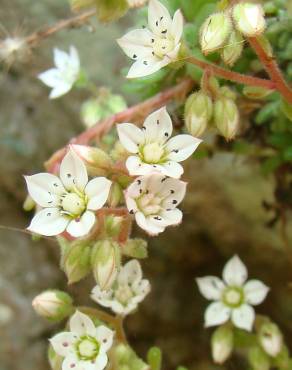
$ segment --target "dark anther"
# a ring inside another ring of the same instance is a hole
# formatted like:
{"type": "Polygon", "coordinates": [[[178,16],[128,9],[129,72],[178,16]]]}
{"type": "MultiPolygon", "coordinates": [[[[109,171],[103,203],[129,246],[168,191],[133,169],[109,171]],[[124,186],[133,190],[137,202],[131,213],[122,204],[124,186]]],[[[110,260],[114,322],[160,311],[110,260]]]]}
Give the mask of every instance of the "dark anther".
{"type": "Polygon", "coordinates": [[[173,204],[177,204],[177,200],[173,200],[172,202],[173,204]]]}

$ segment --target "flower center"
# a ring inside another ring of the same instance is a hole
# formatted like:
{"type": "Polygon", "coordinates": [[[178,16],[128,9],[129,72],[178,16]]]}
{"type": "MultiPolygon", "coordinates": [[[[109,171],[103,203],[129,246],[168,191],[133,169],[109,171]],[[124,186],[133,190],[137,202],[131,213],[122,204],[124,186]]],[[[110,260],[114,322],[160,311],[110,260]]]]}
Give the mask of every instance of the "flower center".
{"type": "Polygon", "coordinates": [[[126,305],[131,298],[133,297],[133,293],[132,291],[128,285],[120,285],[116,291],[115,292],[115,297],[121,304],[126,305]]]}
{"type": "Polygon", "coordinates": [[[76,216],[80,215],[85,209],[86,205],[85,206],[85,201],[80,196],[75,193],[67,193],[63,198],[62,203],[62,207],[65,212],[71,215],[76,216]]]}
{"type": "Polygon", "coordinates": [[[137,200],[137,204],[145,216],[146,216],[154,214],[156,215],[160,213],[161,207],[160,205],[162,200],[158,197],[153,194],[144,194],[138,199],[137,200]]]}
{"type": "Polygon", "coordinates": [[[156,38],[153,44],[153,50],[156,56],[163,58],[163,57],[174,49],[174,41],[170,39],[164,38],[156,38]]]}
{"type": "Polygon", "coordinates": [[[157,143],[155,142],[147,144],[143,147],[142,154],[145,162],[150,163],[158,163],[161,159],[164,153],[163,147],[157,143]]]}
{"type": "Polygon", "coordinates": [[[231,307],[233,308],[238,307],[243,303],[244,299],[244,294],[242,288],[238,287],[229,287],[225,289],[223,293],[223,301],[226,305],[231,307]]]}
{"type": "Polygon", "coordinates": [[[76,348],[76,349],[78,356],[81,360],[92,360],[96,358],[99,353],[100,345],[99,343],[94,337],[90,336],[86,336],[81,338],[81,340],[77,343],[76,348]]]}

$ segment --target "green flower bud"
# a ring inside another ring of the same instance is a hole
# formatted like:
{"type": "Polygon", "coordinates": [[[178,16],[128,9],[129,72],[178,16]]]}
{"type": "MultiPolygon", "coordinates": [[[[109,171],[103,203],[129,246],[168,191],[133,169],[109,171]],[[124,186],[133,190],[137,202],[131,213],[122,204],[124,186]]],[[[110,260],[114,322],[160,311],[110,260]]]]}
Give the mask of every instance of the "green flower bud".
{"type": "Polygon", "coordinates": [[[147,249],[147,243],[145,240],[136,238],[134,239],[128,239],[128,241],[123,245],[122,250],[123,254],[129,257],[134,258],[140,259],[147,258],[148,254],[147,249]]]}
{"type": "Polygon", "coordinates": [[[109,239],[99,241],[95,244],[91,260],[93,271],[94,276],[96,281],[99,285],[101,289],[109,290],[116,278],[118,272],[120,268],[121,258],[121,253],[119,244],[109,239]]]}
{"type": "Polygon", "coordinates": [[[110,22],[118,19],[125,15],[129,7],[128,1],[126,0],[95,0],[96,5],[97,9],[97,14],[99,21],[104,22],[110,22]]]}
{"type": "Polygon", "coordinates": [[[106,237],[115,237],[119,234],[121,229],[121,225],[123,221],[123,217],[110,215],[105,218],[105,229],[106,237]]]}
{"type": "Polygon", "coordinates": [[[253,370],[269,370],[271,365],[270,362],[269,358],[265,352],[258,346],[254,346],[249,350],[248,355],[248,359],[251,366],[253,370]]]}
{"type": "Polygon", "coordinates": [[[282,348],[283,344],[283,337],[281,332],[277,325],[271,322],[265,322],[261,327],[258,335],[259,341],[262,347],[266,353],[272,357],[273,357],[277,356],[280,352],[282,348]]]}
{"type": "Polygon", "coordinates": [[[235,25],[238,31],[239,31],[244,35],[250,37],[254,37],[259,35],[263,33],[265,29],[266,25],[263,8],[260,4],[248,3],[239,3],[234,6],[233,11],[233,18],[235,22],[235,25]]]}
{"type": "Polygon", "coordinates": [[[149,370],[149,366],[143,361],[139,358],[137,356],[135,352],[128,346],[123,344],[119,344],[113,349],[112,353],[112,357],[111,361],[115,366],[114,368],[121,370],[149,370]]]}
{"type": "Polygon", "coordinates": [[[59,321],[65,318],[70,316],[74,310],[72,298],[67,293],[57,290],[49,290],[40,294],[33,299],[32,305],[37,314],[47,319],[54,321],[59,321]]]}
{"type": "Polygon", "coordinates": [[[185,124],[188,131],[191,135],[195,136],[199,136],[203,134],[207,127],[208,122],[212,115],[212,102],[211,98],[207,94],[202,91],[200,91],[190,95],[187,100],[185,106],[185,124]]]}
{"type": "Polygon", "coordinates": [[[77,240],[71,243],[67,242],[62,238],[58,238],[62,250],[61,261],[61,267],[64,271],[68,279],[68,285],[79,281],[87,275],[91,271],[90,258],[91,254],[92,246],[86,241],[77,240]]]}
{"type": "Polygon", "coordinates": [[[117,207],[122,199],[123,197],[123,192],[121,187],[119,183],[115,182],[114,182],[111,187],[110,193],[108,199],[108,205],[111,207],[117,207]]]}
{"type": "Polygon", "coordinates": [[[87,128],[94,126],[97,122],[103,118],[103,110],[98,100],[99,99],[91,99],[84,102],[81,107],[80,115],[82,120],[87,128]]]}
{"type": "Polygon", "coordinates": [[[239,114],[238,109],[236,105],[233,100],[222,96],[215,102],[214,107],[214,121],[216,126],[222,135],[228,140],[233,139],[238,131],[239,121],[239,114]]]}
{"type": "Polygon", "coordinates": [[[233,66],[240,56],[242,52],[244,44],[244,41],[241,35],[238,31],[234,30],[235,31],[232,31],[228,39],[226,44],[223,49],[221,53],[221,57],[225,64],[230,65],[228,66],[233,66]]]}
{"type": "Polygon", "coordinates": [[[31,199],[30,195],[27,195],[27,196],[23,204],[23,209],[28,212],[33,210],[35,208],[36,204],[32,198],[31,199]]]}
{"type": "Polygon", "coordinates": [[[101,149],[94,147],[73,144],[69,147],[76,152],[76,153],[84,162],[90,175],[95,176],[101,176],[107,174],[112,165],[112,161],[109,155],[101,149]]]}
{"type": "Polygon", "coordinates": [[[236,94],[232,89],[227,86],[222,86],[219,91],[219,93],[220,95],[230,99],[235,100],[237,95],[236,94]]]}
{"type": "Polygon", "coordinates": [[[150,348],[147,354],[147,361],[150,366],[151,370],[161,370],[162,362],[162,354],[160,348],[156,347],[151,347],[153,348],[150,348]]]}
{"type": "Polygon", "coordinates": [[[207,54],[220,48],[224,45],[229,35],[232,30],[232,23],[228,13],[219,12],[209,16],[205,21],[202,26],[200,30],[200,42],[201,48],[204,54],[207,54]]]}
{"type": "Polygon", "coordinates": [[[233,331],[231,327],[227,325],[223,325],[216,329],[212,336],[211,343],[212,351],[212,355],[214,362],[218,364],[222,364],[229,358],[232,353],[234,345],[234,338],[233,331]]]}
{"type": "Polygon", "coordinates": [[[262,99],[271,94],[274,91],[266,89],[262,87],[250,86],[245,86],[243,89],[243,94],[247,97],[251,99],[262,99]]]}

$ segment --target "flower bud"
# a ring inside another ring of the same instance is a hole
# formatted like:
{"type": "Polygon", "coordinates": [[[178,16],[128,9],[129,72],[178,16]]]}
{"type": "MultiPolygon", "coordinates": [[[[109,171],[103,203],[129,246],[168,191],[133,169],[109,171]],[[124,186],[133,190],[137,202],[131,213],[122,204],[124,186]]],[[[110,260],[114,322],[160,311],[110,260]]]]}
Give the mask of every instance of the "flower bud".
{"type": "Polygon", "coordinates": [[[248,359],[251,366],[253,370],[269,370],[270,368],[270,361],[266,353],[258,346],[254,346],[250,348],[248,355],[248,359]]]}
{"type": "Polygon", "coordinates": [[[122,250],[123,254],[129,257],[134,258],[140,259],[147,258],[148,254],[147,249],[147,243],[145,240],[136,238],[134,239],[128,239],[128,241],[123,245],[122,250]]]}
{"type": "Polygon", "coordinates": [[[23,204],[23,209],[28,212],[33,210],[35,208],[36,204],[33,199],[32,199],[30,195],[27,195],[27,196],[23,204]]]}
{"type": "Polygon", "coordinates": [[[265,351],[266,353],[272,357],[273,357],[277,356],[280,352],[282,348],[283,344],[283,339],[282,334],[276,324],[269,322],[265,322],[261,327],[259,333],[259,341],[262,347],[265,351]]]}
{"type": "Polygon", "coordinates": [[[84,162],[90,175],[97,176],[106,175],[108,171],[112,165],[112,161],[109,155],[101,149],[94,147],[79,145],[72,144],[69,148],[75,151],[75,152],[84,162]]]}
{"type": "Polygon", "coordinates": [[[61,261],[61,266],[65,273],[68,279],[68,285],[79,281],[83,278],[89,273],[91,268],[90,261],[92,246],[86,241],[77,240],[71,243],[69,243],[59,238],[59,244],[61,240],[62,242],[61,246],[62,250],[61,261]],[[68,244],[67,246],[64,244],[68,244]]]}
{"type": "Polygon", "coordinates": [[[203,134],[212,115],[212,102],[211,98],[207,94],[202,91],[200,91],[190,95],[187,100],[185,104],[185,124],[188,131],[191,135],[195,136],[199,136],[203,134]]]}
{"type": "Polygon", "coordinates": [[[209,16],[205,21],[202,26],[200,30],[200,43],[203,53],[207,54],[220,48],[224,45],[232,29],[232,23],[228,13],[219,12],[209,16]]]}
{"type": "Polygon", "coordinates": [[[106,219],[104,221],[105,225],[105,229],[106,237],[117,237],[120,232],[122,223],[123,223],[124,218],[120,216],[116,216],[110,215],[104,218],[106,219]]]}
{"type": "Polygon", "coordinates": [[[120,267],[121,259],[121,254],[119,244],[109,239],[105,239],[97,242],[94,247],[91,260],[92,265],[93,269],[93,273],[96,281],[101,289],[105,290],[110,289],[115,280],[120,267]]]}
{"type": "Polygon", "coordinates": [[[59,321],[71,315],[74,309],[72,304],[73,302],[71,297],[67,293],[57,290],[48,290],[35,297],[32,303],[32,305],[37,314],[47,319],[54,321],[59,321]]]}
{"type": "Polygon", "coordinates": [[[215,363],[219,364],[223,364],[230,356],[233,350],[234,344],[234,337],[233,332],[231,327],[227,325],[223,325],[216,329],[212,336],[211,342],[212,350],[212,356],[215,363]]]}
{"type": "Polygon", "coordinates": [[[222,135],[228,140],[233,139],[236,134],[238,130],[239,122],[239,114],[238,109],[236,105],[233,100],[222,96],[215,102],[214,107],[214,121],[216,126],[222,135]]]}
{"type": "Polygon", "coordinates": [[[219,90],[219,93],[220,95],[230,99],[234,100],[236,99],[236,95],[235,91],[233,91],[230,87],[226,86],[222,86],[219,90]]]}
{"type": "Polygon", "coordinates": [[[234,30],[235,31],[232,31],[228,39],[226,44],[223,49],[221,53],[221,58],[223,59],[224,63],[230,66],[233,66],[240,56],[242,52],[244,44],[244,41],[241,35],[238,31],[234,30]]]}
{"type": "Polygon", "coordinates": [[[123,195],[123,192],[121,187],[119,183],[115,182],[114,182],[111,187],[110,193],[108,199],[108,203],[109,207],[117,207],[122,199],[123,195]]]}
{"type": "Polygon", "coordinates": [[[233,11],[233,16],[237,30],[241,32],[244,35],[250,37],[254,37],[259,35],[263,33],[265,29],[266,25],[265,21],[263,8],[260,4],[248,3],[239,3],[234,6],[233,11]]]}
{"type": "Polygon", "coordinates": [[[150,366],[151,370],[161,370],[162,362],[162,353],[159,347],[151,347],[148,352],[147,355],[147,361],[150,366]]]}

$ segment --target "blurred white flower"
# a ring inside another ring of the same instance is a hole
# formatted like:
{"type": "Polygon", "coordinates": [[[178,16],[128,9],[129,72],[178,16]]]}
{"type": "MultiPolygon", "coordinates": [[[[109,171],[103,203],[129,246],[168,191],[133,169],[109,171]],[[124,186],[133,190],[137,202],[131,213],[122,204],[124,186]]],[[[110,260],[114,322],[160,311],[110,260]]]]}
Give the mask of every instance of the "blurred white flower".
{"type": "Polygon", "coordinates": [[[183,17],[180,10],[176,11],[172,20],[167,8],[157,0],[150,0],[148,10],[148,23],[149,29],[137,29],[129,32],[121,38],[116,40],[127,56],[135,61],[128,73],[127,78],[133,78],[147,76],[157,71],[163,67],[176,60],[178,55],[181,44],[181,39],[183,31],[183,17]]]}
{"type": "Polygon", "coordinates": [[[125,194],[126,204],[130,214],[134,214],[137,224],[151,235],[156,235],[164,231],[167,226],[180,224],[182,217],[182,212],[176,208],[184,198],[186,190],[186,183],[182,181],[159,174],[152,174],[139,177],[126,189],[125,194]]]}
{"type": "Polygon", "coordinates": [[[72,88],[74,84],[77,80],[79,76],[80,70],[80,62],[78,53],[75,47],[71,46],[70,48],[70,52],[68,53],[58,49],[54,49],[54,61],[56,67],[48,70],[40,74],[38,77],[43,83],[52,88],[49,98],[52,99],[57,98],[67,93],[72,88]]]}
{"type": "Polygon", "coordinates": [[[108,197],[111,185],[111,181],[103,177],[97,177],[89,181],[86,166],[74,151],[70,149],[62,161],[60,168],[60,178],[52,174],[46,173],[41,173],[25,177],[29,193],[33,200],[40,206],[44,208],[36,214],[32,220],[28,230],[41,235],[50,236],[61,234],[66,230],[71,235],[75,237],[80,237],[86,235],[95,223],[95,211],[101,208],[105,203],[108,197]]]}
{"type": "Polygon", "coordinates": [[[123,316],[127,315],[136,309],[139,303],[143,301],[145,297],[150,291],[150,284],[148,280],[142,278],[142,272],[140,264],[137,260],[131,260],[122,267],[113,286],[110,290],[102,290],[98,284],[93,290],[91,295],[92,299],[101,305],[112,309],[115,313],[123,316]]]}
{"type": "Polygon", "coordinates": [[[149,0],[128,0],[129,7],[132,8],[136,8],[144,6],[147,2],[149,0]]]}
{"type": "Polygon", "coordinates": [[[146,175],[154,172],[158,172],[170,177],[179,178],[183,172],[183,168],[178,162],[183,161],[192,155],[202,140],[186,134],[176,136],[170,139],[173,128],[171,118],[164,107],[149,115],[144,122],[142,129],[130,123],[122,123],[117,126],[118,135],[121,143],[127,151],[135,155],[129,157],[125,163],[130,175],[146,175]]]}
{"type": "Polygon", "coordinates": [[[107,366],[108,360],[107,351],[112,347],[114,332],[107,327],[102,325],[96,327],[90,317],[78,311],[71,317],[69,324],[70,330],[69,332],[61,332],[49,340],[55,352],[64,358],[62,365],[62,370],[102,370],[107,366]]]}
{"type": "Polygon", "coordinates": [[[258,280],[250,280],[246,282],[248,274],[246,267],[242,262],[238,256],[235,256],[228,261],[223,270],[223,281],[215,276],[209,276],[197,279],[197,284],[202,295],[209,300],[216,301],[209,305],[205,313],[205,327],[221,325],[230,319],[236,327],[251,331],[255,317],[255,313],[252,305],[257,305],[263,302],[269,290],[265,284],[258,280]]]}

